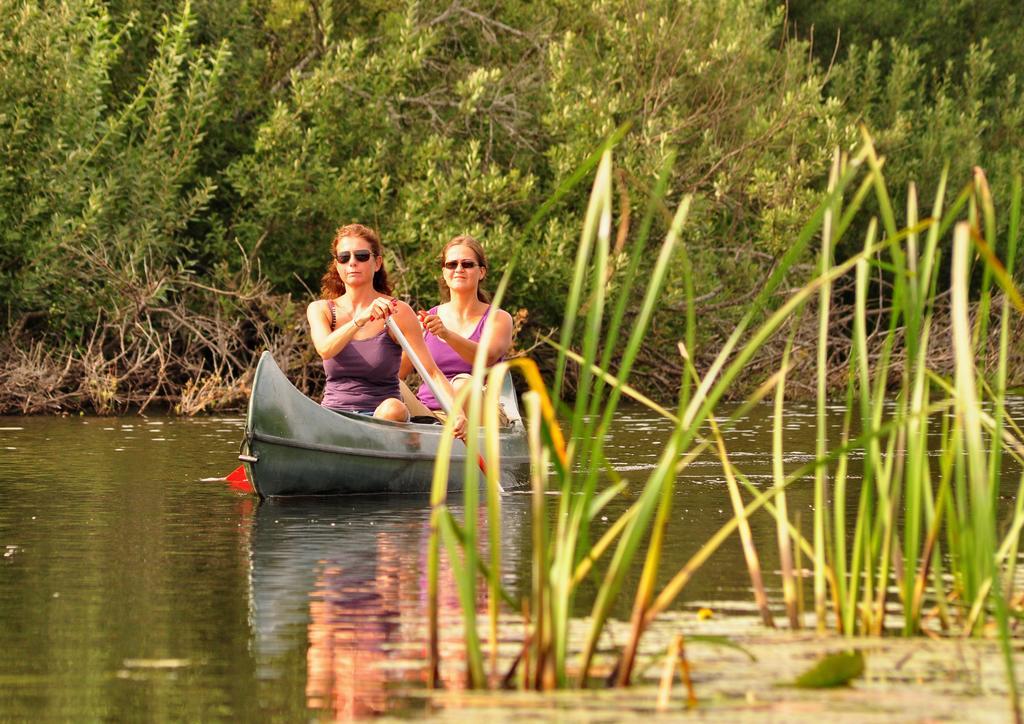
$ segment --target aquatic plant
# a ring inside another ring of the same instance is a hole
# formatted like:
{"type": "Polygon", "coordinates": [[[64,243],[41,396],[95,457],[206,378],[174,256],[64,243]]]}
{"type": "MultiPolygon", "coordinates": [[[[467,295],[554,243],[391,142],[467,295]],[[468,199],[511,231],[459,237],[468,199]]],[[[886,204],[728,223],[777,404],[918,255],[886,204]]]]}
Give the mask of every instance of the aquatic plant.
{"type": "MultiPolygon", "coordinates": [[[[980,170],[946,207],[946,174],[939,179],[930,217],[919,219],[916,188],[908,188],[905,222],[899,224],[879,157],[866,131],[856,154],[836,153],[823,197],[708,368],[699,373],[693,363],[694,297],[689,287],[686,341],[679,344],[681,376],[675,411],[663,408],[629,387],[630,374],[671,263],[688,264],[682,238],[691,205],[689,196],[667,209],[671,155],[657,180],[627,256],[611,256],[614,201],[611,150],[604,150],[596,167],[559,340],[557,365],[550,390],[530,360],[503,362],[490,372],[492,385],[509,366],[523,371],[529,389],[524,395],[532,460],[532,552],[530,589],[519,602],[501,587],[499,482],[493,394],[482,407],[483,359],[478,357],[469,400],[471,430],[484,423],[483,447],[490,466],[486,482],[489,560],[479,555],[478,486],[466,485],[462,523],[446,508],[447,455],[438,455],[431,548],[432,611],[436,612],[437,557],[443,540],[458,580],[465,625],[469,684],[503,683],[538,689],[592,684],[594,656],[614,603],[628,595],[633,601],[629,635],[611,677],[619,686],[631,683],[640,640],[654,619],[674,602],[715,550],[738,531],[763,621],[774,626],[748,521],[762,509],[776,520],[787,620],[799,627],[801,580],[792,553],[811,561],[816,627],[849,636],[900,633],[980,634],[989,621],[1001,631],[1015,712],[1017,695],[1008,635],[1019,536],[1024,520],[1020,495],[1004,526],[998,526],[998,491],[1007,457],[1024,462],[1023,436],[1005,409],[1011,308],[1024,309],[1012,277],[1020,228],[1021,180],[1014,182],[1007,226],[999,228],[985,176],[980,170]],[[707,450],[719,455],[734,515],[662,587],[656,588],[677,475],[707,450]],[[656,464],[623,514],[597,536],[592,521],[630,485],[612,470],[603,452],[605,438],[622,394],[639,401],[674,423],[656,464]],[[782,425],[790,348],[801,317],[817,301],[816,459],[787,470],[782,425]],[[773,483],[759,490],[731,459],[721,431],[770,394],[774,396],[773,483]],[[838,440],[830,438],[826,418],[833,284],[849,274],[854,278],[844,425],[838,440]],[[726,416],[716,410],[764,343],[790,328],[782,366],[726,416]],[[522,652],[507,672],[497,671],[497,623],[502,603],[524,620],[522,652]],[[806,540],[786,506],[786,490],[802,480],[814,485],[814,517],[811,538],[806,540]],[[570,650],[570,628],[579,584],[589,577],[597,587],[579,652],[570,650]],[[490,672],[485,672],[476,621],[476,596],[481,580],[488,589],[490,672]],[[863,215],[870,215],[860,249],[836,260],[847,230],[863,215]],[[779,289],[800,270],[816,238],[821,243],[812,277],[783,295],[779,289]],[[929,364],[929,353],[940,343],[953,351],[951,376],[929,364]],[[644,266],[655,220],[667,229],[656,256],[644,266]],[[635,564],[642,567],[636,590],[624,590],[625,575],[635,564]],[[574,401],[560,400],[570,371],[576,375],[574,401]],[[882,313],[868,307],[872,287],[887,300],[882,313]],[[993,304],[998,308],[998,330],[989,332],[993,304]],[[635,313],[626,317],[636,291],[642,291],[635,313]],[[853,504],[852,531],[846,524],[853,504]]],[[[471,481],[478,437],[470,436],[466,476],[471,481]]],[[[432,670],[438,663],[436,613],[432,623],[432,670]]]]}

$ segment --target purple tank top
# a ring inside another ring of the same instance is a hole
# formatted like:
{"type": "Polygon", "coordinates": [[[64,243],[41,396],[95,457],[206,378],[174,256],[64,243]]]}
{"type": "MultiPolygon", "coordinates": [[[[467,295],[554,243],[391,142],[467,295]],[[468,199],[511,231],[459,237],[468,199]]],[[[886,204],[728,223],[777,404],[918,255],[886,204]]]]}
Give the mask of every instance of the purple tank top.
{"type": "MultiPolygon", "coordinates": [[[[470,374],[472,370],[472,364],[466,361],[452,348],[446,343],[428,331],[424,331],[424,339],[426,346],[437,366],[445,376],[450,379],[459,374],[470,374]]],[[[429,410],[440,410],[441,406],[425,383],[421,385],[417,391],[417,397],[429,410]]],[[[468,339],[475,342],[479,342],[485,323],[491,310],[489,305],[468,339]]],[[[429,314],[436,314],[438,307],[436,306],[429,310],[429,314]]]]}
{"type": "Polygon", "coordinates": [[[372,411],[383,401],[390,398],[401,399],[397,377],[402,355],[401,347],[390,338],[385,327],[378,335],[366,340],[352,339],[337,355],[323,361],[327,379],[322,406],[334,409],[350,411],[372,411]]]}

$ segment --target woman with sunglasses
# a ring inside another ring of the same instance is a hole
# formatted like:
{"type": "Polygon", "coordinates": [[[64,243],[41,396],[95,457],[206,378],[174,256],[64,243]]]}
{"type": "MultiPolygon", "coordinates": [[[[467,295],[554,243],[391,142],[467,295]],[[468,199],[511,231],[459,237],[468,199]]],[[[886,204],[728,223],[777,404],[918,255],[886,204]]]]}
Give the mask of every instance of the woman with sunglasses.
{"type": "MultiPolygon", "coordinates": [[[[332,257],[322,281],[322,299],[312,302],[306,310],[313,344],[322,358],[327,379],[322,405],[334,410],[356,412],[399,422],[409,421],[409,411],[401,397],[397,379],[403,350],[384,325],[392,316],[437,385],[451,396],[455,393],[447,379],[434,363],[427,351],[416,316],[409,305],[392,297],[382,257],[382,249],[377,233],[369,227],[359,224],[351,224],[338,229],[332,242],[332,257]]],[[[465,417],[460,414],[455,426],[456,436],[464,437],[465,417]]]]}
{"type": "MultiPolygon", "coordinates": [[[[441,268],[440,291],[443,303],[420,315],[425,343],[436,364],[457,390],[471,378],[472,366],[487,321],[494,327],[486,353],[486,364],[491,365],[501,360],[511,347],[513,325],[511,316],[504,310],[493,308],[481,284],[487,273],[487,260],[481,244],[470,235],[455,236],[447,243],[440,255],[441,268]]],[[[414,414],[437,414],[441,407],[426,384],[422,384],[417,391],[415,401],[406,396],[407,403],[414,414]]],[[[404,356],[399,376],[404,379],[412,369],[412,363],[404,356]]]]}

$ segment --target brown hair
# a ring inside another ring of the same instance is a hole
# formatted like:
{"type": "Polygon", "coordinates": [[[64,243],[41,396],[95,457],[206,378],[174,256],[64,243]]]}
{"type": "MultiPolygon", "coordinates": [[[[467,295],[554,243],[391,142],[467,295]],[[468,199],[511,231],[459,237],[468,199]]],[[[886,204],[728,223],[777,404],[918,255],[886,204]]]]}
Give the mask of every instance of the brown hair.
{"type": "MultiPolygon", "coordinates": [[[[370,227],[360,224],[349,224],[339,228],[336,232],[331,245],[331,258],[328,264],[326,272],[321,280],[321,296],[325,299],[332,299],[345,294],[345,286],[337,270],[335,257],[340,240],[345,237],[356,237],[368,243],[376,256],[382,258],[382,247],[377,232],[370,227]]],[[[381,267],[374,273],[372,283],[374,289],[379,292],[390,295],[391,287],[388,281],[387,274],[382,261],[381,267]]]]}
{"type": "MultiPolygon", "coordinates": [[[[446,259],[447,251],[454,246],[465,246],[470,248],[473,252],[479,265],[483,268],[487,268],[488,264],[484,250],[479,241],[468,235],[460,235],[451,239],[442,250],[439,257],[439,265],[443,266],[446,259]]],[[[440,296],[443,302],[450,301],[451,295],[442,271],[439,281],[440,296]]],[[[478,301],[490,302],[490,295],[478,285],[477,294],[478,301]]]]}

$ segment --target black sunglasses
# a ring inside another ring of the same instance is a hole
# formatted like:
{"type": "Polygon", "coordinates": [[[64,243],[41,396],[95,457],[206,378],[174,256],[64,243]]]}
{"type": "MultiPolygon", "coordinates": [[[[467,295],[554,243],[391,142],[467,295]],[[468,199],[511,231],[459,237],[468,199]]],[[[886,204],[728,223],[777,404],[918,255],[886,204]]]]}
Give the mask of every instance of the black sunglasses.
{"type": "Polygon", "coordinates": [[[338,263],[347,264],[353,255],[357,261],[363,263],[369,261],[374,254],[374,252],[367,250],[356,250],[352,252],[348,251],[339,252],[336,256],[338,263]]]}
{"type": "MultiPolygon", "coordinates": [[[[472,269],[477,267],[478,263],[472,260],[465,259],[461,260],[456,260],[444,262],[442,265],[445,269],[454,270],[460,267],[463,269],[472,269]]],[[[482,268],[483,264],[478,265],[482,268]]]]}

